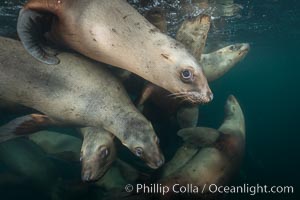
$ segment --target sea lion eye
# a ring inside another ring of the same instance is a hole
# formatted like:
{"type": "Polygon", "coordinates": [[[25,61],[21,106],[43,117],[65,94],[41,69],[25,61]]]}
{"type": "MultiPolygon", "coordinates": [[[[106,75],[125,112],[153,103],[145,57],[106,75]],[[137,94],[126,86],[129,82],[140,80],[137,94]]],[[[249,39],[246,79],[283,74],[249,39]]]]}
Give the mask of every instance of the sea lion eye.
{"type": "Polygon", "coordinates": [[[107,157],[109,153],[109,151],[106,147],[102,147],[100,151],[100,157],[103,158],[107,157]]]}
{"type": "Polygon", "coordinates": [[[191,81],[193,77],[193,72],[192,74],[191,70],[186,69],[181,72],[181,77],[183,81],[191,81]]]}
{"type": "Polygon", "coordinates": [[[135,152],[136,156],[141,157],[142,157],[143,151],[144,150],[140,147],[136,147],[138,148],[135,148],[135,152]]]}
{"type": "Polygon", "coordinates": [[[234,46],[232,44],[229,49],[232,51],[234,50],[234,46]]]}

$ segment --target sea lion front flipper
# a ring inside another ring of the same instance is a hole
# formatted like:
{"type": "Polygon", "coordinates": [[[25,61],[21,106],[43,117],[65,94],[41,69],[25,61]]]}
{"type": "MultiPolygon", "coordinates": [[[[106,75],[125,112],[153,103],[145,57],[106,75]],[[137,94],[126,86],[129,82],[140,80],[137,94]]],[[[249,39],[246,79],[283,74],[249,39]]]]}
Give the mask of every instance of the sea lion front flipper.
{"type": "Polygon", "coordinates": [[[145,17],[146,19],[156,27],[163,33],[166,33],[167,31],[167,25],[166,16],[162,8],[158,7],[156,7],[146,12],[145,17]]]}
{"type": "Polygon", "coordinates": [[[56,123],[56,122],[51,119],[46,115],[40,114],[31,114],[29,115],[23,116],[15,119],[0,127],[0,143],[5,141],[19,137],[25,136],[31,134],[40,130],[56,123]]]}
{"type": "Polygon", "coordinates": [[[196,127],[194,128],[190,128],[182,129],[177,132],[177,135],[181,137],[185,142],[193,145],[201,147],[210,145],[214,143],[219,138],[220,132],[217,130],[212,128],[200,127],[196,127]]]}
{"type": "Polygon", "coordinates": [[[28,53],[38,60],[46,64],[53,65],[57,64],[60,62],[58,58],[56,56],[48,54],[42,47],[41,44],[41,39],[43,34],[42,27],[44,15],[41,14],[35,11],[27,9],[21,9],[20,13],[19,14],[17,25],[17,31],[20,39],[24,47],[28,53]]]}
{"type": "Polygon", "coordinates": [[[184,21],[180,28],[179,29],[176,35],[176,39],[185,45],[186,48],[189,49],[192,54],[195,58],[199,60],[201,59],[201,55],[205,46],[208,33],[208,32],[210,28],[210,22],[211,24],[210,16],[206,15],[201,15],[197,17],[189,20],[184,21]]]}
{"type": "Polygon", "coordinates": [[[150,97],[155,89],[155,86],[153,84],[149,83],[147,83],[143,90],[141,94],[137,99],[136,103],[135,103],[137,107],[141,110],[143,109],[143,105],[150,97]]]}

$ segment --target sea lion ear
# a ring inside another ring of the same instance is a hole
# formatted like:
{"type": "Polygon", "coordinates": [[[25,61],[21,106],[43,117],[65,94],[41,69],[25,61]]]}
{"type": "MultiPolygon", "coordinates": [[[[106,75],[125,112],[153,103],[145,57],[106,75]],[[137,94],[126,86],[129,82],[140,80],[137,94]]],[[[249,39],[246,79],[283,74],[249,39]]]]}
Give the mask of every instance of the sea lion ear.
{"type": "Polygon", "coordinates": [[[208,146],[214,143],[218,139],[220,134],[218,130],[210,128],[202,127],[197,127],[193,128],[187,128],[179,130],[177,134],[179,136],[187,143],[197,146],[201,147],[206,146],[208,146]]]}
{"type": "Polygon", "coordinates": [[[58,64],[60,62],[58,58],[54,56],[49,54],[42,48],[41,43],[41,39],[43,34],[42,31],[42,27],[43,23],[42,18],[45,17],[41,14],[35,11],[28,9],[26,9],[22,8],[19,14],[17,25],[17,31],[20,39],[23,45],[27,52],[35,58],[43,63],[47,64],[52,65],[58,64]]]}

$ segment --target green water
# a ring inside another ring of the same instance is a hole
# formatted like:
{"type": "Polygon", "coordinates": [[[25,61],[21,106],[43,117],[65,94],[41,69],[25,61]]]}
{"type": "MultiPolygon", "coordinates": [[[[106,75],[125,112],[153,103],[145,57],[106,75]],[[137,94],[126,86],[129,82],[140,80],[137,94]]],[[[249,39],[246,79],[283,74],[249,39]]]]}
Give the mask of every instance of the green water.
{"type": "MultiPolygon", "coordinates": [[[[300,157],[300,133],[299,129],[300,97],[300,55],[300,2],[296,0],[260,0],[246,1],[235,1],[244,7],[239,16],[231,18],[225,20],[225,29],[213,29],[208,39],[212,41],[216,38],[221,38],[224,43],[248,42],[251,46],[251,50],[244,60],[222,78],[210,84],[215,97],[213,102],[200,108],[200,114],[199,125],[218,128],[224,117],[223,107],[228,94],[234,94],[239,101],[244,112],[246,123],[246,153],[243,165],[238,177],[232,183],[238,185],[245,183],[252,185],[285,186],[294,186],[294,194],[268,194],[252,196],[246,195],[229,195],[226,199],[289,199],[294,200],[299,199],[300,157]]],[[[18,4],[7,1],[0,0],[0,35],[4,36],[15,37],[16,14],[19,8],[18,4]]],[[[0,199],[28,199],[39,198],[39,195],[43,196],[43,192],[30,189],[28,184],[19,186],[16,190],[12,187],[4,187],[5,183],[0,185],[0,199]]],[[[80,173],[80,169],[75,168],[69,163],[53,160],[61,168],[58,173],[63,173],[69,180],[72,173],[80,173]]],[[[1,118],[2,122],[11,120],[14,116],[2,113],[1,118]]],[[[163,146],[164,153],[170,158],[174,150],[170,151],[163,146]]],[[[123,153],[126,158],[135,159],[128,153],[123,153]]],[[[100,199],[94,193],[88,197],[94,199],[100,199]]],[[[0,166],[0,173],[8,169],[4,166],[0,166]]],[[[78,194],[79,199],[85,199],[85,195],[78,194]]],[[[171,130],[166,128],[160,128],[164,130],[171,130]]],[[[166,147],[171,149],[176,147],[166,147]]]]}

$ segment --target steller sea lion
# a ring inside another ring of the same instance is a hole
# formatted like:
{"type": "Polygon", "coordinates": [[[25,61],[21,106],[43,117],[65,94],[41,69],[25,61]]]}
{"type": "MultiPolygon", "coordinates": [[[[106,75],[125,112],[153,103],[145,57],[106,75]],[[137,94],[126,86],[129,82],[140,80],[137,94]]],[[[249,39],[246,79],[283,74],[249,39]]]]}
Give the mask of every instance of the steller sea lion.
{"type": "Polygon", "coordinates": [[[45,152],[54,156],[71,161],[80,161],[82,166],[82,173],[81,177],[84,182],[92,182],[96,181],[102,177],[107,171],[110,167],[112,163],[116,158],[116,148],[114,144],[114,135],[101,128],[89,127],[81,128],[79,130],[83,137],[83,141],[78,138],[73,136],[55,132],[47,131],[41,131],[28,136],[30,140],[31,140],[43,148],[45,152]]]}
{"type": "MultiPolygon", "coordinates": [[[[200,188],[203,188],[205,184],[208,186],[212,184],[223,186],[229,183],[233,176],[238,170],[244,154],[245,140],[245,125],[243,113],[237,101],[234,96],[230,95],[227,100],[225,107],[225,118],[223,123],[218,130],[200,127],[183,129],[178,132],[178,135],[182,137],[186,144],[192,146],[192,149],[198,149],[197,154],[190,150],[187,152],[186,156],[178,156],[173,159],[178,158],[180,160],[172,160],[172,164],[182,163],[182,158],[184,159],[183,164],[174,170],[174,166],[169,166],[166,164],[165,172],[171,167],[173,173],[167,173],[167,175],[160,180],[160,184],[172,187],[175,184],[184,185],[191,184],[200,188]],[[189,158],[188,162],[186,158],[189,158]]],[[[205,187],[204,194],[199,193],[200,196],[209,194],[209,187],[205,187]]]]}
{"type": "Polygon", "coordinates": [[[222,48],[213,52],[207,54],[203,54],[201,55],[201,59],[200,61],[203,66],[203,70],[205,74],[205,75],[210,82],[220,78],[221,77],[231,69],[239,62],[243,59],[244,59],[248,52],[249,52],[250,46],[248,43],[237,43],[222,48]]]}
{"type": "Polygon", "coordinates": [[[77,162],[81,161],[82,169],[82,181],[89,182],[96,181],[102,177],[110,167],[112,163],[116,158],[116,148],[114,144],[114,135],[108,132],[101,128],[86,127],[79,129],[83,137],[83,141],[80,139],[74,136],[52,131],[40,131],[30,135],[29,136],[30,132],[25,133],[27,134],[29,139],[41,147],[46,153],[58,158],[63,159],[68,161],[77,162]]]}
{"type": "Polygon", "coordinates": [[[18,41],[4,38],[0,38],[0,99],[17,103],[32,108],[47,115],[53,120],[66,124],[71,124],[80,126],[101,127],[113,134],[128,148],[137,156],[145,161],[149,167],[156,168],[160,167],[163,163],[164,159],[159,147],[157,137],[150,122],[135,108],[120,82],[108,71],[103,68],[100,63],[94,63],[89,60],[77,55],[66,53],[61,53],[59,57],[61,61],[60,65],[55,65],[48,67],[29,56],[18,41]]]}
{"type": "MultiPolygon", "coordinates": [[[[188,50],[193,54],[198,61],[202,64],[204,73],[208,81],[213,81],[221,77],[246,56],[249,50],[249,44],[245,43],[239,43],[228,46],[211,53],[203,54],[203,50],[206,44],[207,35],[210,28],[210,17],[206,15],[201,15],[193,19],[189,19],[183,22],[177,33],[176,38],[185,45],[188,50]]],[[[138,103],[139,107],[149,98],[162,108],[172,114],[176,113],[177,120],[181,128],[194,127],[197,125],[198,117],[198,106],[188,105],[181,105],[183,101],[180,100],[176,97],[171,99],[172,95],[158,87],[148,84],[145,88],[140,97],[138,103]]]]}
{"type": "Polygon", "coordinates": [[[76,0],[30,0],[20,12],[18,20],[17,28],[19,36],[24,46],[29,53],[36,58],[41,61],[48,64],[57,64],[59,60],[55,57],[47,54],[41,46],[38,38],[43,34],[43,27],[48,14],[52,15],[50,30],[48,36],[57,44],[62,44],[81,53],[86,56],[95,60],[128,70],[157,85],[167,90],[172,93],[186,96],[189,101],[196,103],[206,103],[212,100],[213,96],[206,79],[199,64],[189,52],[179,42],[164,34],[157,29],[124,0],[90,0],[86,1],[76,0]]]}

